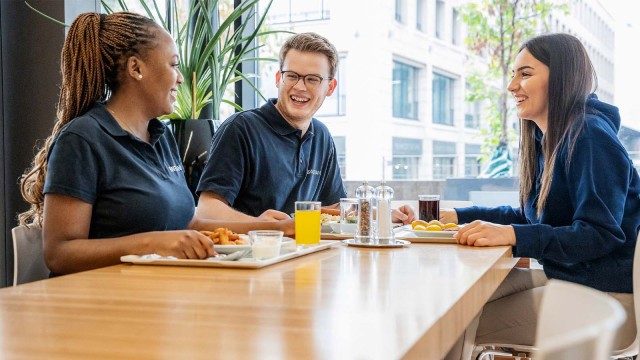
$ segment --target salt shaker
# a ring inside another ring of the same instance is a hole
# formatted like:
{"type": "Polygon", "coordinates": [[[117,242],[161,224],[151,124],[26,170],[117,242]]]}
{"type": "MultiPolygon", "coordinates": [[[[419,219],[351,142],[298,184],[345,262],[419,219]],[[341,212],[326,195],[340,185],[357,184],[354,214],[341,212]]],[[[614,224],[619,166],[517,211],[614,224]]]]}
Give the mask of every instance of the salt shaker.
{"type": "Polygon", "coordinates": [[[391,201],[393,197],[394,193],[393,189],[385,184],[384,179],[379,186],[375,190],[375,197],[377,204],[377,227],[376,236],[378,244],[390,244],[395,242],[394,235],[392,228],[391,201]]]}
{"type": "Polygon", "coordinates": [[[373,232],[372,223],[373,215],[372,202],[374,195],[374,188],[368,185],[367,181],[364,181],[363,184],[356,189],[356,197],[359,202],[357,224],[355,239],[356,242],[365,243],[370,243],[373,238],[373,232]]]}

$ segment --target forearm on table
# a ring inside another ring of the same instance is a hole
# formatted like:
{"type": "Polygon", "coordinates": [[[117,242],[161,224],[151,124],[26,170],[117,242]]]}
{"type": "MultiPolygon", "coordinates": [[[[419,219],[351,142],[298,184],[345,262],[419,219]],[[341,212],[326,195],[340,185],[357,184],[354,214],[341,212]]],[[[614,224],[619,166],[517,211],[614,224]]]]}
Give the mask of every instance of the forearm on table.
{"type": "Polygon", "coordinates": [[[225,199],[220,195],[210,192],[203,192],[200,196],[198,204],[196,208],[196,217],[203,219],[221,220],[230,221],[256,221],[257,218],[243,213],[234,209],[228,205],[225,199]]]}
{"type": "Polygon", "coordinates": [[[45,237],[44,246],[44,254],[47,267],[53,272],[57,274],[65,274],[94,269],[107,266],[119,264],[121,256],[132,254],[133,255],[144,255],[152,252],[150,245],[153,239],[153,233],[141,233],[123,237],[103,239],[47,240],[45,237]]]}

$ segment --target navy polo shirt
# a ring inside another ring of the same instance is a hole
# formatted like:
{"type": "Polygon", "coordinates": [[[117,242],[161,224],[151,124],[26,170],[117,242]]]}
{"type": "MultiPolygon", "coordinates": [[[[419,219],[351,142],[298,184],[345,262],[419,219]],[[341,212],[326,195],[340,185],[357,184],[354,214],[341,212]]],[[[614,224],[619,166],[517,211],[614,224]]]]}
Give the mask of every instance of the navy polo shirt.
{"type": "Polygon", "coordinates": [[[334,142],[326,126],[316,119],[313,119],[306,133],[301,138],[301,130],[294,128],[286,121],[275,107],[276,99],[271,99],[260,108],[237,113],[227,119],[214,135],[209,159],[206,165],[197,190],[199,192],[213,192],[223,196],[234,209],[256,217],[269,208],[289,213],[294,212],[294,202],[299,200],[320,201],[325,205],[338,203],[340,198],[346,196],[339,169],[334,142]]]}
{"type": "Polygon", "coordinates": [[[185,181],[183,168],[173,136],[159,120],[154,119],[149,122],[150,143],[145,142],[124,131],[101,103],[96,103],[87,113],[74,119],[64,127],[51,145],[44,189],[45,194],[54,193],[73,197],[93,205],[89,238],[102,238],[122,236],[136,233],[152,231],[185,229],[193,218],[195,205],[185,181]]]}

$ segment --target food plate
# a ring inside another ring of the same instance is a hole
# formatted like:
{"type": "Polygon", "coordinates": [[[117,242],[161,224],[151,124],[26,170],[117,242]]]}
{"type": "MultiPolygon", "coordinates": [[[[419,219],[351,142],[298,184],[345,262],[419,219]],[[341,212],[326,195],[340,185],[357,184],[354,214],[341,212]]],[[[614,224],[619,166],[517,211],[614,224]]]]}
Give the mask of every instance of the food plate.
{"type": "MultiPolygon", "coordinates": [[[[248,235],[242,234],[238,235],[247,243],[240,245],[220,245],[218,244],[214,245],[214,249],[217,253],[222,254],[229,254],[237,251],[251,249],[250,239],[249,239],[248,235]]],[[[295,241],[294,239],[287,237],[283,237],[282,244],[283,247],[286,247],[287,243],[291,241],[295,241]]]]}
{"type": "Polygon", "coordinates": [[[333,233],[340,234],[351,234],[351,235],[355,234],[356,230],[356,225],[358,224],[352,223],[348,223],[344,224],[339,222],[332,222],[328,223],[333,233]]]}
{"type": "Polygon", "coordinates": [[[458,231],[431,231],[413,230],[410,225],[406,225],[396,229],[394,234],[396,239],[400,239],[409,241],[413,243],[447,243],[454,244],[457,242],[454,236],[458,231]]]}
{"type": "Polygon", "coordinates": [[[346,245],[355,247],[376,248],[397,248],[411,245],[409,241],[401,240],[396,239],[394,243],[386,244],[368,243],[364,243],[356,242],[355,239],[348,239],[341,241],[346,245]]]}
{"type": "Polygon", "coordinates": [[[174,259],[163,257],[154,257],[134,255],[127,255],[120,258],[121,262],[143,265],[187,266],[196,267],[242,268],[251,269],[256,269],[312,253],[328,249],[338,242],[321,240],[320,244],[316,245],[297,246],[291,250],[287,248],[282,248],[279,256],[270,259],[260,260],[250,257],[245,257],[235,261],[213,260],[200,260],[174,259]]]}

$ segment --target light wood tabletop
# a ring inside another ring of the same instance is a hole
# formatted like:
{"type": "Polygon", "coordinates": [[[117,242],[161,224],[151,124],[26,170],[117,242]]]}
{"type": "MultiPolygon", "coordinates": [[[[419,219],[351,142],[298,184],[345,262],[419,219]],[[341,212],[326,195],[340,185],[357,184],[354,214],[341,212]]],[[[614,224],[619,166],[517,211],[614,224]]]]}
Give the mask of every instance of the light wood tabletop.
{"type": "Polygon", "coordinates": [[[91,359],[103,358],[154,359],[385,359],[407,358],[437,359],[443,356],[470,322],[516,262],[509,247],[481,248],[436,244],[413,244],[407,248],[387,249],[368,249],[339,246],[257,270],[136,265],[124,264],[0,290],[0,356],[4,358],[91,359]]]}

